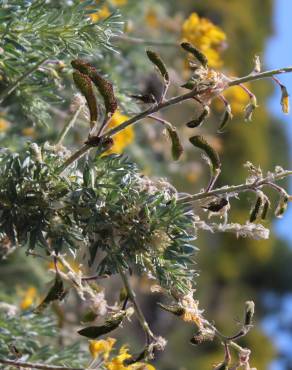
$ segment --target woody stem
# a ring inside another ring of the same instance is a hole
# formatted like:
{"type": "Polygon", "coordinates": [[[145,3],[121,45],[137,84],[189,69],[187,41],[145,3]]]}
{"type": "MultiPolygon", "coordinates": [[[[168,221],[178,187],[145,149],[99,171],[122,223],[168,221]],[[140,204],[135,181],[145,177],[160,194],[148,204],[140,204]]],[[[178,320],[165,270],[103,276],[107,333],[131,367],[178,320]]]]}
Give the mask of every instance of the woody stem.
{"type": "MultiPolygon", "coordinates": [[[[100,138],[101,143],[105,137],[111,137],[117,134],[129,126],[134,124],[149,116],[150,115],[168,107],[182,102],[192,98],[198,94],[198,90],[194,89],[182,95],[174,97],[158,104],[154,104],[154,105],[133,117],[127,120],[118,126],[113,128],[104,134],[100,138]]],[[[64,170],[78,159],[82,157],[92,146],[85,144],[76,152],[64,162],[64,164],[59,167],[56,172],[59,174],[63,172],[64,170]]],[[[200,91],[201,94],[204,91],[200,91]]]]}
{"type": "MultiPolygon", "coordinates": [[[[248,184],[235,185],[227,187],[218,188],[207,192],[201,192],[193,195],[189,195],[185,197],[179,199],[179,202],[184,203],[192,202],[201,200],[206,198],[225,194],[242,192],[255,190],[267,185],[270,186],[271,182],[271,177],[266,177],[261,180],[248,184]]],[[[292,170],[290,171],[284,171],[274,176],[272,180],[276,181],[292,175],[292,170]]]]}
{"type": "Polygon", "coordinates": [[[136,295],[131,286],[130,283],[126,274],[121,267],[117,263],[119,273],[122,279],[129,298],[132,302],[138,319],[146,335],[146,340],[148,345],[154,337],[154,336],[151,330],[150,330],[149,326],[141,309],[136,299],[136,295]]]}
{"type": "Polygon", "coordinates": [[[0,357],[0,363],[1,363],[5,365],[12,366],[18,368],[38,369],[43,370],[86,370],[83,368],[75,368],[69,367],[48,365],[39,363],[24,362],[16,360],[1,359],[0,357]]]}
{"type": "Polygon", "coordinates": [[[287,67],[283,68],[267,71],[259,73],[253,74],[232,80],[228,83],[228,86],[232,86],[239,85],[243,83],[249,82],[265,78],[272,77],[275,75],[280,74],[292,72],[292,66],[287,67]]]}

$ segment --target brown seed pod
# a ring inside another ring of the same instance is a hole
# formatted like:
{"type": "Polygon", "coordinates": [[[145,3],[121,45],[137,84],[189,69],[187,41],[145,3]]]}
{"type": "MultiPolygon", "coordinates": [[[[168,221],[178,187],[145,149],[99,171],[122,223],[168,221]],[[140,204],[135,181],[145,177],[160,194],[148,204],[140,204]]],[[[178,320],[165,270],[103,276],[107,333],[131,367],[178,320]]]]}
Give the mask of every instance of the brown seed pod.
{"type": "Polygon", "coordinates": [[[152,104],[156,103],[156,100],[153,94],[131,94],[129,96],[146,104],[152,104]]]}
{"type": "Polygon", "coordinates": [[[165,305],[159,302],[158,301],[158,306],[162,309],[171,313],[175,315],[176,316],[181,316],[185,313],[185,309],[179,306],[173,306],[165,305]]]}
{"type": "Polygon", "coordinates": [[[182,155],[184,150],[177,132],[176,128],[172,126],[166,126],[167,131],[169,135],[172,145],[172,156],[174,160],[178,160],[181,156],[182,155]]]}
{"type": "Polygon", "coordinates": [[[79,59],[71,62],[72,67],[76,69],[80,72],[88,76],[97,88],[102,97],[103,97],[107,115],[112,115],[116,110],[118,105],[115,97],[112,83],[107,80],[101,76],[98,72],[94,66],[79,59]]]}
{"type": "Polygon", "coordinates": [[[270,205],[270,201],[267,199],[266,199],[263,205],[263,211],[262,209],[261,219],[264,220],[266,219],[268,211],[269,211],[270,205]]]}
{"type": "Polygon", "coordinates": [[[198,148],[199,148],[204,151],[210,160],[210,161],[212,165],[212,170],[213,174],[216,174],[219,169],[221,168],[221,164],[220,159],[218,154],[209,144],[202,136],[198,135],[197,135],[192,137],[188,140],[192,143],[191,144],[198,148]]]}
{"type": "Polygon", "coordinates": [[[210,112],[210,110],[208,106],[205,106],[202,112],[199,116],[199,117],[186,123],[186,126],[190,128],[200,127],[204,122],[205,120],[208,116],[210,112]]]}
{"type": "Polygon", "coordinates": [[[289,196],[287,195],[282,195],[280,199],[276,209],[275,212],[275,216],[282,219],[283,215],[287,209],[289,200],[289,196]]]}
{"type": "Polygon", "coordinates": [[[121,311],[106,321],[104,325],[94,326],[87,327],[78,331],[78,335],[79,334],[86,337],[91,339],[95,339],[102,335],[109,333],[119,327],[126,315],[126,311],[121,311]]]}
{"type": "Polygon", "coordinates": [[[289,96],[288,92],[287,87],[281,84],[280,86],[281,88],[281,93],[282,93],[281,97],[281,101],[282,109],[283,113],[288,114],[289,112],[289,96]]]}
{"type": "MultiPolygon", "coordinates": [[[[84,96],[87,102],[90,114],[90,120],[91,122],[95,122],[97,121],[98,113],[96,99],[93,92],[92,83],[89,77],[79,71],[77,71],[73,73],[73,79],[76,86],[84,96]]],[[[93,123],[91,126],[93,127],[93,123]]]]}
{"type": "Polygon", "coordinates": [[[219,212],[225,207],[229,204],[229,200],[223,197],[224,198],[218,198],[220,199],[211,202],[206,206],[202,206],[201,208],[208,210],[215,213],[219,212]]]}
{"type": "Polygon", "coordinates": [[[50,289],[47,295],[44,299],[34,311],[38,313],[39,313],[45,309],[50,303],[56,300],[57,300],[61,301],[67,293],[64,289],[64,285],[59,273],[56,273],[55,281],[53,285],[50,289]]]}
{"type": "Polygon", "coordinates": [[[231,114],[231,109],[230,105],[228,105],[224,113],[219,127],[217,131],[219,133],[223,133],[228,123],[233,117],[232,112],[231,114]]]}
{"type": "Polygon", "coordinates": [[[148,57],[149,60],[156,66],[166,83],[169,83],[169,74],[165,65],[163,61],[159,55],[151,50],[147,50],[146,53],[148,57]]]}
{"type": "Polygon", "coordinates": [[[249,221],[252,223],[252,222],[256,221],[258,217],[262,206],[263,200],[261,196],[259,196],[256,201],[255,205],[251,212],[249,221]]]}
{"type": "Polygon", "coordinates": [[[208,60],[206,56],[198,49],[191,44],[187,42],[183,42],[182,44],[181,42],[181,47],[186,51],[190,53],[205,67],[207,67],[208,63],[208,60]]]}

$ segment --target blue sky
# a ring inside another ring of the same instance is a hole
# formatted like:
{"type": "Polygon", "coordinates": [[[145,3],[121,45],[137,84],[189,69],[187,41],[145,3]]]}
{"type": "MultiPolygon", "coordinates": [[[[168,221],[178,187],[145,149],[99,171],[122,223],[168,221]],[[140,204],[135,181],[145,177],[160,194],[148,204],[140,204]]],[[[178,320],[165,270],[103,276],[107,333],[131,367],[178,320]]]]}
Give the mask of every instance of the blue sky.
{"type": "MultiPolygon", "coordinates": [[[[274,0],[274,14],[273,18],[274,30],[274,34],[267,44],[265,56],[265,63],[267,67],[272,69],[284,66],[292,66],[292,0],[274,0]]],[[[283,115],[279,106],[280,96],[280,89],[276,89],[274,95],[269,103],[269,109],[275,116],[279,116],[283,122],[285,130],[289,139],[290,163],[290,170],[292,167],[292,115],[283,115]]],[[[290,206],[284,218],[275,223],[276,230],[278,234],[288,240],[292,248],[292,234],[291,230],[292,220],[292,207],[290,202],[290,206]]],[[[279,77],[284,84],[285,84],[292,95],[292,74],[284,74],[279,77]]],[[[292,191],[292,182],[290,179],[290,194],[292,191]]]]}
{"type": "MultiPolygon", "coordinates": [[[[274,0],[274,12],[273,16],[274,32],[273,36],[267,43],[265,55],[265,63],[268,69],[272,69],[292,65],[292,0],[274,0]]],[[[279,329],[279,322],[286,320],[288,329],[292,321],[292,295],[287,295],[282,301],[280,310],[277,315],[271,315],[264,320],[263,325],[266,332],[273,337],[276,347],[280,352],[284,353],[291,358],[292,338],[292,333],[288,330],[279,329]]],[[[275,93],[269,102],[269,109],[272,114],[280,118],[283,123],[289,142],[290,164],[289,169],[292,169],[292,115],[282,115],[279,104],[280,98],[280,93],[279,89],[275,89],[275,93]]],[[[292,222],[292,208],[291,203],[284,218],[275,223],[275,230],[279,236],[286,239],[292,249],[292,234],[291,230],[292,222]]],[[[292,95],[292,74],[284,74],[280,76],[281,81],[287,86],[288,90],[292,95]]],[[[270,370],[285,370],[286,366],[278,359],[271,364],[270,370]]],[[[290,193],[292,193],[292,181],[290,178],[290,193]]]]}

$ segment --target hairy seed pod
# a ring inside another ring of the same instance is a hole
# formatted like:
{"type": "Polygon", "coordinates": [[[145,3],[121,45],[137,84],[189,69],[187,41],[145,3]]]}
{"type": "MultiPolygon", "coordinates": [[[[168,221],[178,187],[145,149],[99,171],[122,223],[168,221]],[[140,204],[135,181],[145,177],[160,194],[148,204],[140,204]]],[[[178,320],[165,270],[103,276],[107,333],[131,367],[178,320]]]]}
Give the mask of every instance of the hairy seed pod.
{"type": "Polygon", "coordinates": [[[228,123],[233,117],[231,110],[230,104],[229,106],[228,104],[224,113],[219,127],[217,131],[219,133],[223,133],[228,123]]]}
{"type": "Polygon", "coordinates": [[[171,125],[167,125],[166,128],[170,138],[172,145],[172,150],[171,148],[172,154],[172,156],[175,161],[179,159],[183,153],[184,150],[177,132],[176,128],[171,125]]]}
{"type": "Polygon", "coordinates": [[[103,152],[110,149],[113,145],[114,143],[114,139],[111,137],[106,137],[102,139],[102,141],[101,143],[101,138],[98,136],[92,136],[90,137],[89,137],[85,143],[85,144],[90,146],[93,147],[99,147],[100,145],[100,150],[103,152]]]}
{"type": "Polygon", "coordinates": [[[270,206],[270,201],[267,199],[266,199],[263,205],[263,211],[262,209],[261,219],[264,220],[266,219],[270,206]]]}
{"type": "Polygon", "coordinates": [[[186,126],[190,128],[200,127],[204,122],[205,120],[208,116],[210,112],[210,110],[208,106],[205,106],[202,112],[199,116],[199,117],[186,123],[186,126]]]}
{"type": "Polygon", "coordinates": [[[158,301],[158,306],[162,309],[171,313],[177,316],[181,316],[185,313],[185,309],[179,306],[171,306],[165,305],[159,302],[158,301]]]}
{"type": "Polygon", "coordinates": [[[215,213],[219,212],[225,207],[229,204],[229,203],[228,199],[224,198],[218,198],[220,199],[211,202],[206,206],[202,206],[201,208],[208,210],[215,213]]]}
{"type": "Polygon", "coordinates": [[[198,135],[192,137],[188,140],[192,143],[191,144],[198,148],[199,148],[204,151],[210,160],[212,167],[213,173],[215,173],[221,168],[221,164],[220,159],[218,154],[209,144],[202,136],[198,135]]]}
{"type": "MultiPolygon", "coordinates": [[[[95,122],[97,121],[98,113],[96,99],[93,92],[92,83],[89,77],[86,75],[78,71],[77,71],[73,73],[73,79],[76,86],[79,90],[84,96],[87,102],[90,114],[90,120],[91,122],[95,122]]],[[[91,126],[93,127],[93,123],[91,126]]]]}
{"type": "Polygon", "coordinates": [[[78,335],[79,334],[86,337],[91,339],[95,339],[102,335],[109,333],[119,327],[126,315],[126,311],[121,311],[115,315],[111,318],[107,320],[106,321],[104,325],[87,327],[78,331],[78,335]]]}
{"type": "Polygon", "coordinates": [[[255,205],[251,212],[249,221],[252,223],[252,222],[256,221],[257,217],[258,218],[260,212],[260,208],[261,210],[263,200],[262,197],[259,196],[256,201],[255,205]]]}
{"type": "Polygon", "coordinates": [[[169,83],[169,74],[165,65],[163,61],[159,55],[151,50],[147,50],[146,53],[148,57],[148,58],[157,68],[164,79],[166,83],[169,83]]]}
{"type": "Polygon", "coordinates": [[[289,196],[287,195],[282,195],[280,199],[276,209],[275,212],[275,216],[282,219],[283,215],[287,209],[289,200],[289,196]]]}
{"type": "Polygon", "coordinates": [[[253,95],[250,99],[250,103],[245,107],[244,116],[244,120],[247,121],[251,121],[254,110],[258,107],[256,97],[253,95]]]}
{"type": "Polygon", "coordinates": [[[185,88],[189,90],[193,90],[195,88],[196,84],[194,81],[190,80],[188,81],[184,84],[180,86],[184,88],[185,88]]]}
{"type": "Polygon", "coordinates": [[[181,47],[186,51],[190,53],[205,67],[207,67],[208,63],[208,60],[206,56],[198,49],[191,44],[187,42],[183,42],[182,44],[181,42],[181,47]]]}
{"type": "Polygon", "coordinates": [[[49,304],[50,303],[56,300],[60,300],[59,301],[63,299],[66,293],[64,289],[64,285],[59,273],[57,273],[55,279],[55,281],[53,285],[50,289],[47,295],[44,299],[35,310],[35,312],[39,313],[45,309],[49,304]]]}
{"type": "Polygon", "coordinates": [[[153,94],[131,94],[133,95],[129,95],[129,96],[146,104],[152,104],[156,103],[156,100],[153,94]]]}
{"type": "Polygon", "coordinates": [[[98,72],[94,66],[79,59],[71,62],[72,67],[76,69],[80,72],[88,76],[95,85],[103,98],[107,114],[112,115],[116,110],[118,105],[115,97],[112,83],[107,80],[101,76],[98,72]]]}
{"type": "Polygon", "coordinates": [[[244,324],[245,326],[249,326],[252,325],[252,322],[255,310],[255,305],[253,301],[247,301],[245,304],[245,313],[244,324]]]}
{"type": "Polygon", "coordinates": [[[282,85],[280,85],[282,94],[281,97],[281,101],[282,109],[283,113],[288,114],[289,112],[289,95],[286,86],[282,85]]]}

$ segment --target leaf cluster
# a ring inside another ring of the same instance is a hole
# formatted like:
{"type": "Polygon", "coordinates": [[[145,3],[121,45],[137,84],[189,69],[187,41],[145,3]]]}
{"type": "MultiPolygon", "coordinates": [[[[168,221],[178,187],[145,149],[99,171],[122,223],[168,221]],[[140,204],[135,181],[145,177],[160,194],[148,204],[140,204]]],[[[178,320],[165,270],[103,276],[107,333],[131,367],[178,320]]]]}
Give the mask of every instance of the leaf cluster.
{"type": "MultiPolygon", "coordinates": [[[[120,29],[122,23],[118,21],[118,15],[113,15],[105,20],[98,22],[91,22],[90,14],[98,11],[99,7],[96,2],[91,0],[74,2],[70,5],[65,1],[55,5],[42,0],[23,1],[13,0],[8,2],[1,0],[0,21],[0,67],[2,98],[6,98],[5,94],[15,83],[43,61],[40,67],[23,79],[17,88],[16,94],[12,98],[14,103],[11,109],[18,114],[22,112],[31,121],[45,123],[48,117],[48,110],[51,104],[61,101],[60,73],[64,72],[63,67],[69,64],[70,59],[83,55],[91,56],[93,54],[101,55],[107,49],[111,49],[110,37],[120,29]]],[[[5,103],[9,105],[11,99],[6,99],[5,103]]]]}
{"type": "Polygon", "coordinates": [[[85,354],[80,348],[78,344],[71,344],[67,346],[63,346],[62,351],[57,349],[57,343],[54,343],[58,333],[56,322],[51,315],[37,315],[29,312],[13,315],[0,311],[0,357],[13,360],[17,358],[25,361],[38,362],[40,361],[47,364],[62,365],[70,363],[71,366],[79,366],[84,363],[85,358],[85,354]]]}
{"type": "Polygon", "coordinates": [[[56,170],[62,159],[52,151],[42,148],[41,158],[37,158],[31,148],[22,154],[15,154],[5,151],[0,155],[0,230],[3,241],[26,246],[29,251],[41,246],[48,254],[77,248],[84,244],[89,256],[88,264],[100,274],[112,274],[117,272],[117,263],[124,268],[137,268],[138,272],[148,274],[159,281],[162,286],[184,290],[190,285],[194,275],[192,258],[195,248],[192,244],[193,238],[193,214],[188,206],[177,203],[175,190],[167,183],[155,182],[141,176],[136,166],[123,157],[115,155],[100,157],[85,163],[82,176],[78,169],[72,169],[64,176],[56,175],[56,170]]]}

